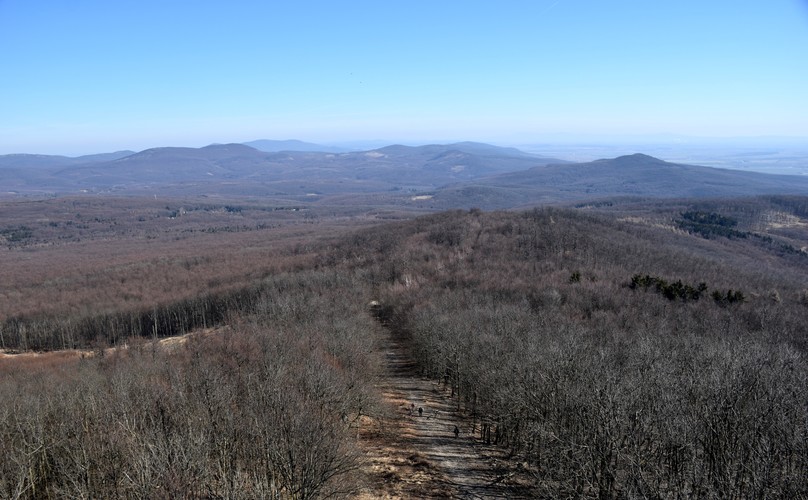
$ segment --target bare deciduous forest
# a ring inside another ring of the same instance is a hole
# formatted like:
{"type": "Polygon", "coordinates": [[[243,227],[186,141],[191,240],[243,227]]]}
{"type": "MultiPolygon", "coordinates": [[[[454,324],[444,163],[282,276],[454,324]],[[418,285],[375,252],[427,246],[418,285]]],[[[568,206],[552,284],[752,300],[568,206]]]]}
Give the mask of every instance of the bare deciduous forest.
{"type": "Polygon", "coordinates": [[[394,418],[379,392],[386,330],[406,347],[418,373],[438,384],[469,424],[470,439],[502,449],[510,467],[525,474],[532,496],[543,498],[799,498],[808,496],[808,289],[808,200],[796,196],[714,201],[621,200],[518,212],[451,211],[394,221],[278,210],[210,206],[197,212],[181,207],[98,205],[86,233],[77,232],[75,210],[58,220],[54,206],[6,205],[0,334],[5,352],[65,350],[62,356],[7,354],[0,362],[0,498],[314,498],[372,496],[378,478],[369,473],[360,447],[363,433],[394,418]],[[187,334],[181,342],[158,344],[153,340],[187,334]],[[108,233],[88,229],[103,224],[108,233]]]}

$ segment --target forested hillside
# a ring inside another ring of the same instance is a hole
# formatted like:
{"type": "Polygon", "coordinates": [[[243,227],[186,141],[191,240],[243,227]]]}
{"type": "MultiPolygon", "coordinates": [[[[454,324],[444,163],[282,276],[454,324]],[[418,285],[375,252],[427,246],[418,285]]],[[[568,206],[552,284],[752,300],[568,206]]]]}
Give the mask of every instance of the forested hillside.
{"type": "Polygon", "coordinates": [[[356,428],[362,414],[378,420],[384,414],[373,387],[379,372],[381,328],[386,328],[406,344],[421,373],[443,384],[459,410],[472,418],[475,439],[502,447],[528,472],[537,497],[659,498],[666,497],[800,498],[808,495],[808,364],[808,258],[798,245],[805,237],[797,225],[805,216],[790,204],[791,228],[760,228],[719,206],[695,205],[657,211],[639,207],[633,212],[545,209],[522,212],[453,211],[368,228],[289,247],[307,258],[287,260],[247,286],[132,310],[102,311],[77,320],[68,315],[6,318],[2,327],[6,346],[59,346],[68,331],[73,346],[95,346],[96,355],[48,366],[5,364],[0,384],[0,456],[0,496],[20,499],[52,496],[171,497],[185,491],[200,497],[344,497],[356,494],[362,483],[356,428]],[[135,340],[202,330],[184,343],[167,350],[135,340]],[[109,353],[102,346],[129,343],[129,349],[109,353]],[[787,238],[794,251],[782,251],[778,238],[787,238]],[[719,228],[759,235],[741,237],[719,228]]]}
{"type": "Polygon", "coordinates": [[[260,298],[251,302],[248,310],[230,311],[228,327],[198,334],[172,348],[144,343],[142,339],[129,338],[127,348],[113,351],[100,349],[80,357],[0,360],[0,498],[345,498],[363,486],[357,470],[361,462],[355,439],[357,422],[362,414],[380,414],[372,385],[379,368],[374,348],[376,323],[365,311],[363,301],[344,295],[343,290],[361,288],[345,273],[310,271],[276,276],[263,284],[260,298]]]}
{"type": "Polygon", "coordinates": [[[806,261],[790,282],[772,278],[767,269],[779,266],[762,252],[760,267],[742,267],[723,250],[697,257],[689,248],[706,242],[698,236],[563,211],[539,210],[521,214],[445,213],[392,228],[368,231],[330,254],[328,265],[354,261],[383,292],[384,313],[398,334],[408,338],[423,373],[444,381],[461,407],[476,418],[479,439],[496,442],[529,461],[539,497],[585,496],[642,498],[675,496],[798,497],[808,494],[805,427],[808,398],[805,355],[808,350],[808,297],[798,284],[806,282],[806,261]],[[654,282],[651,287],[631,286],[637,276],[654,282]],[[684,296],[668,291],[687,288],[704,293],[684,296]]]}

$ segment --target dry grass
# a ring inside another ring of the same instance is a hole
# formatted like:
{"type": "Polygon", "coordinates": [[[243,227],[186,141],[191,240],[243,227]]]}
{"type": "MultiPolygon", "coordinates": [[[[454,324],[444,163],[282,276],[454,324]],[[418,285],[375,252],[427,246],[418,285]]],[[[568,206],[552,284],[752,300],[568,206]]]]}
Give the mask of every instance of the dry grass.
{"type": "Polygon", "coordinates": [[[29,351],[21,352],[8,349],[0,349],[0,377],[13,374],[17,376],[24,374],[48,373],[58,369],[73,369],[79,360],[100,357],[125,356],[127,351],[133,347],[142,350],[158,349],[162,352],[171,352],[185,345],[191,337],[205,338],[228,331],[229,327],[220,327],[203,329],[182,335],[155,340],[133,339],[121,346],[92,349],[70,349],[54,351],[36,352],[29,351]]]}

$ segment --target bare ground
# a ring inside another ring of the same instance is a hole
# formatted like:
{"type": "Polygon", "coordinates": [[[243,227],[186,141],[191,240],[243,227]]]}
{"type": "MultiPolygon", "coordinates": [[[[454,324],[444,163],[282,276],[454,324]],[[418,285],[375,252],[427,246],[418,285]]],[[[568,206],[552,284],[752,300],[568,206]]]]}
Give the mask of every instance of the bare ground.
{"type": "Polygon", "coordinates": [[[386,350],[387,373],[378,386],[391,412],[386,418],[366,422],[360,435],[362,446],[367,458],[364,470],[369,479],[359,498],[363,499],[434,498],[467,498],[471,499],[514,498],[533,498],[526,485],[527,473],[515,461],[506,457],[502,449],[481,442],[472,435],[473,423],[459,412],[448,394],[438,383],[418,376],[404,343],[388,330],[386,350]],[[455,426],[460,432],[455,438],[455,426]]]}

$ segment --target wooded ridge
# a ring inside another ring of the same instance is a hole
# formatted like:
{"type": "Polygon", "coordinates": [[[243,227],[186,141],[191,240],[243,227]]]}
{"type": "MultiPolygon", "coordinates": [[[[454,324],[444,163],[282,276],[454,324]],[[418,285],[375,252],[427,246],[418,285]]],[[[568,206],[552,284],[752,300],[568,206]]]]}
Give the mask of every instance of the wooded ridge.
{"type": "Polygon", "coordinates": [[[89,347],[97,354],[62,363],[0,363],[0,456],[0,496],[37,499],[43,496],[301,498],[355,495],[364,487],[356,428],[363,418],[384,419],[385,412],[373,388],[380,371],[381,323],[406,344],[419,372],[445,386],[457,408],[472,420],[474,439],[501,447],[528,470],[537,497],[661,498],[675,495],[800,498],[807,495],[808,343],[808,268],[804,251],[805,198],[774,197],[749,200],[672,202],[669,206],[632,202],[620,208],[538,209],[522,212],[451,211],[359,229],[334,231],[318,239],[292,240],[264,258],[286,255],[266,274],[221,290],[130,309],[4,318],[1,329],[6,349],[89,347]],[[172,350],[157,349],[143,340],[202,330],[172,350]],[[749,232],[760,237],[738,237],[702,226],[749,232]],[[110,353],[103,347],[126,344],[129,348],[110,353]],[[797,250],[783,251],[784,241],[797,250]]]}

